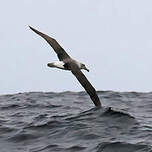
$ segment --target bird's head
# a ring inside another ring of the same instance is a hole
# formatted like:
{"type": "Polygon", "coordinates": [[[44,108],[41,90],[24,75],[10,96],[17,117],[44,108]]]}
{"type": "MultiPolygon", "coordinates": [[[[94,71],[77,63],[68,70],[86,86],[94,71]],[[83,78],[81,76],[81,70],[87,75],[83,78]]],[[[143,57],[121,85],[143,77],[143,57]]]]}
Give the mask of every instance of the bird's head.
{"type": "Polygon", "coordinates": [[[89,70],[90,69],[86,68],[85,64],[81,63],[81,69],[83,69],[89,72],[89,70]]]}

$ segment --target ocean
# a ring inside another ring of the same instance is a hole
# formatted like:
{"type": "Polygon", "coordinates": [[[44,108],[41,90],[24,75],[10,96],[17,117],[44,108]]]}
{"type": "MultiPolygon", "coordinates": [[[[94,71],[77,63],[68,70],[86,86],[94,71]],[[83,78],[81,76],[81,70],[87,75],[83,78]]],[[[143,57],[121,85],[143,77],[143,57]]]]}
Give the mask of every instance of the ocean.
{"type": "Polygon", "coordinates": [[[128,92],[98,91],[98,95],[102,103],[103,107],[101,108],[96,108],[86,92],[63,92],[59,93],[51,92],[34,92],[5,95],[0,95],[0,152],[152,152],[152,93],[128,92]]]}

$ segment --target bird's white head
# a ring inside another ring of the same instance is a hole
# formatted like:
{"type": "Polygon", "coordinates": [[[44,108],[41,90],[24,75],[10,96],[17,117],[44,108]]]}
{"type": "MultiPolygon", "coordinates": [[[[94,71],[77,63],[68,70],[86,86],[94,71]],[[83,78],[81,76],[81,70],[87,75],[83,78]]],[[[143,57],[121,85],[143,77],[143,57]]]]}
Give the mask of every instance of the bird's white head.
{"type": "Polygon", "coordinates": [[[89,70],[90,69],[86,68],[85,64],[81,63],[81,69],[83,69],[89,72],[89,70]]]}

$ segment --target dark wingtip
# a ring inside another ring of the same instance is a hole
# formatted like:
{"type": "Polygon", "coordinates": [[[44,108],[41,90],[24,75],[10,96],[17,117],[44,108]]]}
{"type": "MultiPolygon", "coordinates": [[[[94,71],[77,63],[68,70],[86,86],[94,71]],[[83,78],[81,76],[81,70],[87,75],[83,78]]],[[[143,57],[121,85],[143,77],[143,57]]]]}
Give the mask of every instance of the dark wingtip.
{"type": "Polygon", "coordinates": [[[30,29],[36,33],[43,37],[42,35],[44,35],[44,34],[30,26],[29,27],[30,29]]]}
{"type": "Polygon", "coordinates": [[[31,30],[36,30],[34,28],[29,25],[28,25],[31,30]]]}

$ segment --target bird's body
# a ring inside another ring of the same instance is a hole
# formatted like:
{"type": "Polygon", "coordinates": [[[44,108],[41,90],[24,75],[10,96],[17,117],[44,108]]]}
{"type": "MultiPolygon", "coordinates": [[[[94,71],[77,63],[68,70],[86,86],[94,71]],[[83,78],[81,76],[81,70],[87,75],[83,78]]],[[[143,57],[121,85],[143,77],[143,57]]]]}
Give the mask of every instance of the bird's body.
{"type": "MultiPolygon", "coordinates": [[[[70,61],[66,60],[64,61],[57,61],[50,63],[46,64],[49,66],[47,67],[52,67],[64,70],[72,70],[69,68],[71,67],[67,65],[69,64],[71,60],[70,61]]],[[[77,61],[72,59],[73,63],[74,61],[75,63],[79,69],[83,69],[81,65],[83,63],[81,63],[77,61]]],[[[88,69],[85,70],[90,71],[88,69]]]]}
{"type": "Polygon", "coordinates": [[[31,30],[32,30],[39,35],[45,39],[51,46],[57,54],[59,61],[54,62],[46,64],[50,67],[53,67],[58,68],[64,70],[70,70],[81,84],[89,95],[92,100],[97,107],[101,107],[101,104],[98,96],[97,95],[96,91],[89,81],[88,81],[86,77],[81,71],[81,69],[87,70],[89,73],[89,71],[84,64],[73,59],[69,56],[66,52],[59,44],[56,40],[41,32],[29,26],[31,30]]]}

